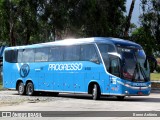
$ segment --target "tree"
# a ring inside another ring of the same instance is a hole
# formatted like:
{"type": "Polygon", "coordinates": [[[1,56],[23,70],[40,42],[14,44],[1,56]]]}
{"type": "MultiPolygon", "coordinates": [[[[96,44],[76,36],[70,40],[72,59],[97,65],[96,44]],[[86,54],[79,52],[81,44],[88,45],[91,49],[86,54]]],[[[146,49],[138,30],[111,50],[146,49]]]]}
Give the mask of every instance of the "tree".
{"type": "Polygon", "coordinates": [[[29,40],[32,33],[33,35],[35,30],[36,32],[37,27],[36,16],[37,13],[36,8],[36,2],[35,2],[31,0],[25,1],[27,0],[2,0],[0,6],[1,4],[1,17],[3,24],[2,22],[1,28],[2,32],[1,37],[1,39],[5,40],[11,46],[13,46],[21,44],[29,44],[29,40]],[[5,34],[9,36],[9,38],[4,35],[5,34]],[[33,28],[34,25],[34,30],[33,28]],[[3,30],[4,29],[6,30],[3,30]]]}
{"type": "Polygon", "coordinates": [[[149,34],[147,33],[150,32],[142,27],[140,27],[138,28],[132,32],[131,39],[133,41],[134,41],[139,44],[142,45],[142,46],[145,51],[147,55],[153,55],[154,48],[155,46],[155,42],[153,36],[152,36],[149,34]]]}
{"type": "Polygon", "coordinates": [[[124,37],[128,37],[128,34],[131,22],[132,13],[134,8],[134,5],[136,0],[132,0],[132,2],[130,8],[129,13],[127,17],[126,24],[125,26],[124,37]]]}
{"type": "Polygon", "coordinates": [[[142,26],[147,33],[148,34],[151,36],[152,36],[153,39],[150,39],[155,43],[153,44],[157,47],[154,47],[154,52],[159,51],[160,49],[160,38],[159,40],[160,36],[160,0],[144,0],[140,1],[142,2],[142,7],[143,13],[140,17],[141,26],[142,26]]]}
{"type": "Polygon", "coordinates": [[[51,41],[58,39],[63,39],[69,37],[82,37],[101,36],[122,37],[123,33],[124,26],[124,20],[125,18],[123,13],[125,12],[125,0],[111,0],[113,1],[105,0],[48,0],[0,0],[0,18],[1,22],[0,27],[0,40],[3,40],[7,42],[7,44],[11,46],[16,45],[30,44],[42,42],[51,41]]]}
{"type": "Polygon", "coordinates": [[[9,18],[9,11],[8,13],[9,9],[7,6],[9,5],[7,5],[7,1],[3,0],[1,0],[0,3],[0,40],[2,43],[7,42],[5,43],[9,43],[9,35],[10,31],[9,33],[10,30],[9,21],[8,22],[9,18]]]}

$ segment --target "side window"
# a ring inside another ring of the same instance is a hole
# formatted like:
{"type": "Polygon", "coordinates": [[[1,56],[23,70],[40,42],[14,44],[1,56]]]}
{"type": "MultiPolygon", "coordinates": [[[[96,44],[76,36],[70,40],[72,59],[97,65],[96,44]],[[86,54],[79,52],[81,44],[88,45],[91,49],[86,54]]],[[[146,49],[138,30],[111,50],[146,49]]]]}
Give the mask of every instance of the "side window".
{"type": "Polygon", "coordinates": [[[23,52],[23,61],[21,62],[34,62],[34,50],[32,49],[24,49],[23,52]]]}
{"type": "Polygon", "coordinates": [[[80,59],[80,46],[76,45],[78,46],[68,46],[64,47],[64,61],[76,61],[80,59]]]}
{"type": "Polygon", "coordinates": [[[116,50],[114,46],[109,44],[108,45],[108,52],[116,52],[116,50]]]}
{"type": "Polygon", "coordinates": [[[36,49],[35,50],[35,62],[44,62],[48,61],[48,58],[49,48],[38,48],[36,49]]]}
{"type": "Polygon", "coordinates": [[[84,61],[91,61],[98,60],[98,56],[95,48],[94,45],[81,45],[81,60],[84,61]]]}
{"type": "Polygon", "coordinates": [[[18,50],[18,54],[17,61],[18,63],[23,62],[23,50],[18,50]]]}
{"type": "Polygon", "coordinates": [[[63,48],[59,46],[55,47],[51,47],[49,50],[49,60],[47,61],[63,61],[63,48]]]}
{"type": "Polygon", "coordinates": [[[119,67],[120,69],[119,63],[119,59],[117,58],[112,58],[110,62],[111,62],[110,65],[110,73],[118,77],[120,76],[120,74],[119,67]]]}
{"type": "Polygon", "coordinates": [[[101,53],[105,66],[107,70],[108,71],[109,71],[110,63],[108,52],[116,52],[116,50],[114,46],[109,44],[98,44],[99,49],[101,53]]]}
{"type": "Polygon", "coordinates": [[[100,50],[101,53],[116,52],[116,50],[114,46],[110,44],[98,44],[98,46],[100,50]]]}
{"type": "Polygon", "coordinates": [[[12,63],[18,62],[17,61],[17,50],[8,50],[6,51],[5,52],[5,61],[12,63]]]}

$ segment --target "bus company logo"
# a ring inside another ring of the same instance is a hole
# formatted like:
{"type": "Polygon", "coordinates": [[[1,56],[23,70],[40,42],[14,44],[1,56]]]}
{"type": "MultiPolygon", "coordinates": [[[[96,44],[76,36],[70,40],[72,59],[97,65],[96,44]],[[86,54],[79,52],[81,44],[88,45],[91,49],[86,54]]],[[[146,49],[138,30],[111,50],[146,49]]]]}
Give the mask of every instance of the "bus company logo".
{"type": "Polygon", "coordinates": [[[30,71],[30,68],[28,64],[23,64],[20,69],[20,76],[23,78],[27,77],[30,71]]]}
{"type": "Polygon", "coordinates": [[[81,63],[71,63],[69,64],[49,64],[48,70],[49,70],[53,71],[51,70],[58,71],[64,71],[62,70],[71,71],[76,71],[80,70],[78,71],[82,70],[83,66],[83,64],[81,63]]]}

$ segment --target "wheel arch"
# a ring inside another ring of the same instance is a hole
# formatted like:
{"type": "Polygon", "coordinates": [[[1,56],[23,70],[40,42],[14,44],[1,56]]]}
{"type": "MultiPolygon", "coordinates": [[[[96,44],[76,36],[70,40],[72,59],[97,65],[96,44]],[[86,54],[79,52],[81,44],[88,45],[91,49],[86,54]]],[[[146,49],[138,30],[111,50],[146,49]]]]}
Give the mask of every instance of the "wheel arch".
{"type": "Polygon", "coordinates": [[[97,84],[98,86],[98,88],[101,94],[101,89],[99,83],[95,81],[91,81],[88,86],[88,94],[92,94],[92,90],[94,86],[94,84],[97,84]]]}
{"type": "Polygon", "coordinates": [[[20,82],[25,83],[20,79],[18,79],[16,83],[16,90],[18,90],[18,86],[20,82]]]}
{"type": "Polygon", "coordinates": [[[34,85],[33,81],[31,80],[27,80],[26,83],[26,85],[30,82],[34,85]]]}

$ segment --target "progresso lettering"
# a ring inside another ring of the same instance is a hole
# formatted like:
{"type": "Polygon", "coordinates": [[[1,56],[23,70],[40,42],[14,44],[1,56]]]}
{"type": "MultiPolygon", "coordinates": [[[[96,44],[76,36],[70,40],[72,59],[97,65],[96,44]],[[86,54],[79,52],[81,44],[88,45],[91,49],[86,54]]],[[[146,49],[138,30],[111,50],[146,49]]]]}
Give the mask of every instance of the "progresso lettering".
{"type": "Polygon", "coordinates": [[[81,63],[71,63],[69,64],[49,64],[48,70],[49,70],[53,71],[51,70],[58,71],[63,71],[64,70],[69,71],[73,71],[82,70],[83,66],[83,64],[81,63]]]}

